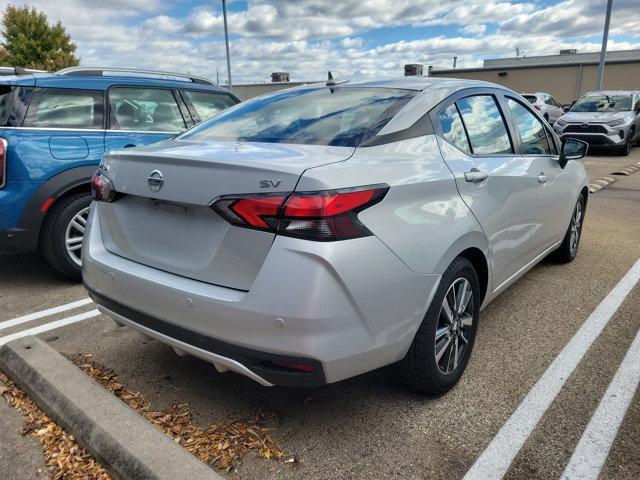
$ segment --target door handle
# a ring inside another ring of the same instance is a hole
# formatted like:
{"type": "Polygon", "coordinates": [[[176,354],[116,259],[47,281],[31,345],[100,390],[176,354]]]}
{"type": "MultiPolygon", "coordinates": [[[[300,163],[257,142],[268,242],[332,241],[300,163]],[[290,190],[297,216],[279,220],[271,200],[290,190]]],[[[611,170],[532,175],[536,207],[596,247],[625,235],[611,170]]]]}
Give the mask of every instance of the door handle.
{"type": "Polygon", "coordinates": [[[543,173],[545,172],[541,172],[538,176],[538,182],[542,184],[544,184],[548,182],[548,177],[543,173]]]}
{"type": "Polygon", "coordinates": [[[123,147],[123,148],[127,149],[128,148],[133,148],[137,146],[134,144],[128,144],[123,147]]]}
{"type": "Polygon", "coordinates": [[[464,173],[465,180],[468,182],[480,182],[485,180],[488,178],[488,174],[486,172],[482,172],[474,168],[469,171],[464,173]]]}

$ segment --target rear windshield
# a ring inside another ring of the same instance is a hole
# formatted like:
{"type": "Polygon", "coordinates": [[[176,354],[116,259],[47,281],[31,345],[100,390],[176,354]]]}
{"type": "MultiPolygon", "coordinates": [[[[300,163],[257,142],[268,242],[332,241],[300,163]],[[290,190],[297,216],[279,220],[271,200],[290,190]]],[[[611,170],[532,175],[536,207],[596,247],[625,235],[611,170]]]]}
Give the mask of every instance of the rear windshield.
{"type": "Polygon", "coordinates": [[[624,111],[628,111],[632,110],[631,104],[632,100],[631,95],[627,94],[610,94],[595,93],[586,95],[579,100],[571,109],[572,112],[603,112],[624,111]]]}
{"type": "Polygon", "coordinates": [[[346,87],[322,88],[313,87],[279,92],[247,101],[222,112],[208,121],[186,132],[180,138],[196,141],[206,140],[260,142],[346,146],[354,147],[375,135],[417,92],[399,89],[346,87]]]}
{"type": "Polygon", "coordinates": [[[523,98],[527,100],[529,103],[534,104],[536,103],[537,99],[538,98],[534,95],[523,95],[523,98]]]}

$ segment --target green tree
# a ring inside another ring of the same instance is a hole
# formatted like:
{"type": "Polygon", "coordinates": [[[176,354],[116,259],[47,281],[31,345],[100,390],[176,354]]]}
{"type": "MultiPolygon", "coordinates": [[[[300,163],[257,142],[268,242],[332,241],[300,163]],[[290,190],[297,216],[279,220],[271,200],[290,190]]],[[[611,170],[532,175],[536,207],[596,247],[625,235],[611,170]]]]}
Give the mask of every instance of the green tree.
{"type": "Polygon", "coordinates": [[[8,5],[1,19],[3,40],[1,45],[4,52],[0,52],[0,64],[7,66],[16,66],[53,71],[79,64],[79,59],[74,55],[76,47],[59,20],[54,26],[49,24],[45,13],[27,5],[20,7],[8,5]]]}

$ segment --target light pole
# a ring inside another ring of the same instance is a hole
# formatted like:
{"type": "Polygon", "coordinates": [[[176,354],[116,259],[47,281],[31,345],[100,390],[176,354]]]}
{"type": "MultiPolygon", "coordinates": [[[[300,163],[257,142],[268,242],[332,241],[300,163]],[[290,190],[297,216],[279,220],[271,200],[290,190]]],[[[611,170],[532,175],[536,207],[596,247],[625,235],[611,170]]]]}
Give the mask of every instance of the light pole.
{"type": "Polygon", "coordinates": [[[229,41],[228,34],[227,17],[226,4],[226,0],[222,0],[223,12],[224,25],[225,37],[226,53],[228,76],[228,86],[230,91],[232,88],[231,67],[230,60],[229,41]]]}
{"type": "Polygon", "coordinates": [[[600,91],[602,88],[605,60],[605,55],[607,46],[609,30],[610,19],[612,6],[612,0],[608,0],[607,5],[603,35],[599,63],[596,80],[596,91],[600,91]]]}

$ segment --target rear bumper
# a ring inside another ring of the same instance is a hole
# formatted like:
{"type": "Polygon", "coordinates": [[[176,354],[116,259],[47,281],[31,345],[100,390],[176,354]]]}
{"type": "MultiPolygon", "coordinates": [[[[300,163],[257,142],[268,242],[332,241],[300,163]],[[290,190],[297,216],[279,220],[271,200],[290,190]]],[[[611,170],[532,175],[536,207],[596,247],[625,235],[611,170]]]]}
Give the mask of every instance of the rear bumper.
{"type": "Polygon", "coordinates": [[[277,236],[249,292],[242,291],[193,280],[145,266],[118,256],[106,250],[102,241],[98,216],[92,210],[83,248],[83,275],[85,284],[100,308],[116,319],[173,346],[247,376],[265,385],[275,384],[309,386],[338,381],[396,362],[406,354],[440,280],[440,275],[423,275],[412,272],[377,238],[369,237],[348,241],[321,243],[277,236]],[[275,368],[270,363],[274,360],[315,366],[313,374],[275,368]]]}
{"type": "Polygon", "coordinates": [[[0,254],[31,253],[37,252],[40,229],[44,216],[43,214],[23,214],[20,220],[20,224],[17,227],[0,230],[0,254]]]}

